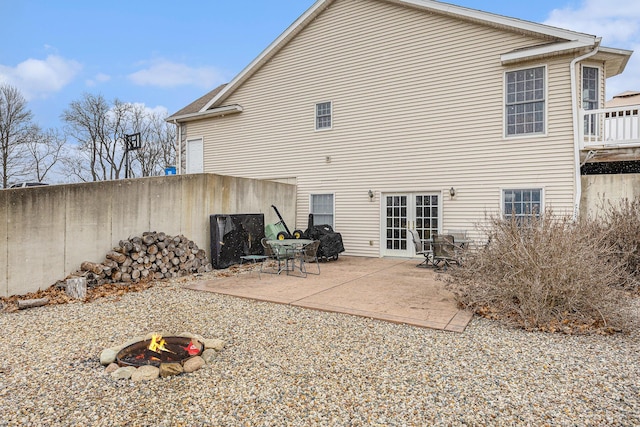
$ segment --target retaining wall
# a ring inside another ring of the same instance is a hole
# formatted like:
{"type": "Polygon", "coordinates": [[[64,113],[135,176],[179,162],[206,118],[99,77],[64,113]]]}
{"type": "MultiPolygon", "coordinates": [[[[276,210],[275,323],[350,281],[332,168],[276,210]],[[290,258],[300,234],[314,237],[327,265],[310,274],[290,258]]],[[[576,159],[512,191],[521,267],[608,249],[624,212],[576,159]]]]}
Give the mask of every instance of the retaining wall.
{"type": "Polygon", "coordinates": [[[585,175],[581,177],[582,181],[582,195],[580,211],[581,216],[587,215],[596,216],[599,210],[609,202],[616,206],[619,201],[625,198],[631,200],[640,195],[640,174],[603,174],[601,175],[585,175]]]}
{"type": "Polygon", "coordinates": [[[170,235],[182,234],[193,241],[210,256],[209,227],[209,216],[213,214],[265,213],[265,223],[274,223],[279,221],[271,206],[276,205],[288,225],[295,222],[296,185],[210,174],[194,174],[132,179],[125,180],[0,190],[0,242],[5,242],[5,248],[0,249],[0,296],[20,295],[46,288],[78,269],[83,261],[101,262],[109,250],[117,245],[120,240],[139,235],[146,231],[162,231],[170,235]]]}

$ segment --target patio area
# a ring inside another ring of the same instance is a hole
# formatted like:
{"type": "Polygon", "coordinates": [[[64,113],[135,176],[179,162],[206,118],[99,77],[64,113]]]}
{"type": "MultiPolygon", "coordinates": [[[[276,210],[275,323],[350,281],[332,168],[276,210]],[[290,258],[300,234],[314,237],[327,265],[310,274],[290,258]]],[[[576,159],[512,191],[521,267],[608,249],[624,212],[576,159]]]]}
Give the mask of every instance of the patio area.
{"type": "MultiPolygon", "coordinates": [[[[310,274],[305,278],[284,274],[276,275],[263,273],[259,275],[257,270],[195,283],[186,288],[200,291],[204,291],[319,310],[343,313],[416,326],[462,333],[472,318],[472,313],[459,309],[452,293],[446,290],[443,281],[437,279],[438,273],[430,269],[416,268],[417,259],[370,258],[341,256],[337,261],[320,263],[321,275],[310,274]]],[[[309,270],[314,271],[315,265],[310,265],[309,270]]]]}

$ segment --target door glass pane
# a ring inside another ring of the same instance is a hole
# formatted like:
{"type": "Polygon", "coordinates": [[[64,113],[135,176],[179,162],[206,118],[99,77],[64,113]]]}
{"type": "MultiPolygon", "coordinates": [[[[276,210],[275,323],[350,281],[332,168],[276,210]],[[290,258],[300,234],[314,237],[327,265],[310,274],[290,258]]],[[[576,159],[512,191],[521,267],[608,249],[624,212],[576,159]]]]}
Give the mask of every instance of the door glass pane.
{"type": "Polygon", "coordinates": [[[394,250],[406,250],[406,232],[407,196],[388,196],[386,199],[387,225],[386,240],[386,248],[394,250]]]}
{"type": "Polygon", "coordinates": [[[416,217],[416,230],[422,239],[429,239],[433,233],[437,232],[438,226],[438,205],[439,199],[437,195],[432,196],[424,195],[424,196],[415,196],[416,204],[416,213],[421,212],[422,215],[416,217]]]}

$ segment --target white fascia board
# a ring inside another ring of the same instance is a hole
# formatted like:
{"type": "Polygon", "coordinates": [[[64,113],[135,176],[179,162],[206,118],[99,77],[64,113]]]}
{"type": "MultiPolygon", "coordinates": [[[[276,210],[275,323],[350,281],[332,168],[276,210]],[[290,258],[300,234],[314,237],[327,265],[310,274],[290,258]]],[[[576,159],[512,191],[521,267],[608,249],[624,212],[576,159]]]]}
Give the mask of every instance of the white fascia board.
{"type": "Polygon", "coordinates": [[[577,40],[560,43],[556,43],[548,45],[535,47],[528,49],[524,49],[508,53],[502,54],[501,59],[502,65],[515,62],[534,58],[556,53],[576,50],[589,47],[594,47],[596,39],[595,39],[590,43],[585,43],[577,40]]]}
{"type": "Polygon", "coordinates": [[[449,4],[431,0],[396,0],[397,3],[404,3],[445,13],[452,15],[456,15],[479,21],[485,21],[489,23],[544,35],[560,39],[581,41],[585,43],[593,43],[595,36],[563,29],[546,25],[504,16],[482,11],[449,4]]]}
{"type": "Polygon", "coordinates": [[[315,14],[322,9],[325,4],[334,0],[318,0],[292,24],[257,57],[247,66],[199,111],[204,112],[219,100],[226,96],[226,94],[233,91],[239,83],[244,81],[245,77],[251,74],[254,70],[257,67],[276,50],[280,43],[287,39],[297,28],[305,23],[307,19],[315,14]]]}
{"type": "Polygon", "coordinates": [[[213,117],[239,113],[243,111],[242,106],[236,104],[216,108],[209,110],[196,112],[173,117],[172,116],[171,121],[182,122],[190,121],[213,117]]]}

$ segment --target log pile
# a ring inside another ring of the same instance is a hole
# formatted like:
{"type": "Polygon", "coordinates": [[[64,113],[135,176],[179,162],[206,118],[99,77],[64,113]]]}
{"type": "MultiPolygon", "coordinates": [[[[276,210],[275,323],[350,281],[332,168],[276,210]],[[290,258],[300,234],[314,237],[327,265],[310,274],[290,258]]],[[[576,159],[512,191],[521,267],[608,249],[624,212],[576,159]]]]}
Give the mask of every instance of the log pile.
{"type": "Polygon", "coordinates": [[[136,283],[142,281],[157,280],[211,271],[211,265],[207,260],[205,251],[198,248],[194,242],[181,235],[177,236],[171,236],[161,232],[146,232],[139,236],[120,241],[118,246],[107,253],[104,261],[100,263],[86,261],[81,264],[81,272],[75,276],[80,275],[86,277],[88,286],[101,285],[107,283],[136,283]]]}

